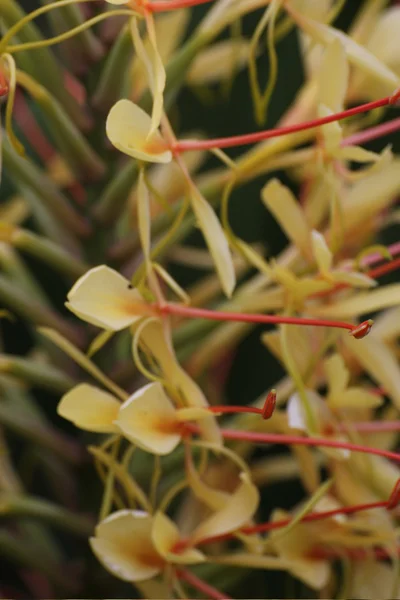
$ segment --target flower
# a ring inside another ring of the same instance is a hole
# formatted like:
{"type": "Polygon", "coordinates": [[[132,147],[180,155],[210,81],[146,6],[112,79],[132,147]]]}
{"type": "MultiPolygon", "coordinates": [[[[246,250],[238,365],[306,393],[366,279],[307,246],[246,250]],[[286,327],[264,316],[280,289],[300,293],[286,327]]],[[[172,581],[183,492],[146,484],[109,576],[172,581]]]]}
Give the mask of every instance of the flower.
{"type": "Polygon", "coordinates": [[[104,567],[121,579],[134,582],[151,578],[161,573],[167,564],[195,564],[203,562],[207,559],[205,554],[194,547],[204,539],[212,535],[219,535],[239,529],[253,516],[259,501],[258,491],[246,474],[242,473],[240,485],[232,495],[230,501],[195,528],[191,535],[183,541],[175,523],[166,515],[159,511],[153,516],[143,511],[129,510],[121,510],[112,514],[98,524],[95,531],[95,536],[89,540],[95,554],[104,567]]]}
{"type": "Polygon", "coordinates": [[[91,385],[85,384],[79,384],[62,397],[58,407],[58,414],[72,422],[79,428],[93,432],[110,433],[120,433],[132,443],[149,452],[159,455],[164,455],[173,451],[182,439],[182,425],[185,421],[210,417],[210,412],[205,408],[190,408],[176,409],[159,382],[147,384],[134,393],[122,404],[111,394],[91,385]]]}
{"type": "Polygon", "coordinates": [[[152,131],[152,119],[138,106],[129,100],[123,99],[117,102],[111,109],[108,115],[106,123],[106,132],[109,139],[114,146],[123,153],[139,160],[156,163],[169,163],[172,159],[172,154],[167,143],[163,138],[158,130],[152,131]]]}

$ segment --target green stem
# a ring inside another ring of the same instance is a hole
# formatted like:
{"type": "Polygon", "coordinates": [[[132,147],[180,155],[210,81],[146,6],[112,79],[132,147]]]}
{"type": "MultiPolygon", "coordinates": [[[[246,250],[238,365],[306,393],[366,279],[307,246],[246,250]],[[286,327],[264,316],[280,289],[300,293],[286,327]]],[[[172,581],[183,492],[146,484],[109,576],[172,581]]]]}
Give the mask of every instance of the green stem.
{"type": "MultiPolygon", "coordinates": [[[[82,63],[97,61],[102,57],[104,52],[103,47],[100,41],[89,28],[76,36],[76,38],[68,43],[69,55],[70,60],[69,64],[72,70],[78,70],[82,63]]],[[[66,5],[68,6],[58,7],[58,11],[52,11],[48,14],[48,18],[56,34],[64,33],[67,30],[73,29],[83,24],[84,20],[82,12],[77,5],[66,5]]],[[[46,5],[50,4],[49,0],[41,0],[41,5],[46,5]]]]}
{"type": "Polygon", "coordinates": [[[70,440],[62,436],[57,432],[53,431],[50,427],[41,425],[37,420],[33,420],[26,415],[16,411],[10,402],[4,401],[0,403],[0,423],[12,432],[28,441],[45,448],[60,457],[65,461],[75,464],[79,464],[82,459],[82,454],[80,448],[70,440]]]}
{"type": "Polygon", "coordinates": [[[129,27],[125,26],[121,31],[117,39],[111,48],[101,72],[92,100],[92,104],[101,112],[106,113],[117,100],[121,89],[121,84],[128,70],[130,61],[133,53],[132,42],[129,27]]]}
{"type": "Polygon", "coordinates": [[[83,537],[87,537],[93,532],[94,524],[91,519],[84,516],[77,515],[65,509],[43,499],[22,495],[18,495],[7,493],[0,493],[0,519],[12,517],[27,517],[40,520],[50,524],[57,528],[83,537]]]}
{"type": "Polygon", "coordinates": [[[61,274],[66,276],[70,280],[74,281],[86,272],[90,268],[86,264],[73,256],[61,246],[41,236],[26,230],[18,229],[11,236],[10,243],[17,249],[37,258],[54,269],[61,274]]]}
{"type": "Polygon", "coordinates": [[[81,340],[77,330],[51,309],[42,305],[18,285],[14,283],[2,275],[0,275],[0,302],[5,304],[13,313],[16,313],[29,322],[35,325],[45,325],[58,331],[75,344],[79,344],[81,340]]]}
{"type": "Polygon", "coordinates": [[[76,382],[62,371],[51,365],[47,364],[43,364],[28,359],[10,355],[2,354],[0,357],[0,373],[16,377],[27,383],[59,394],[63,394],[70,390],[76,382]]]}
{"type": "Polygon", "coordinates": [[[25,185],[33,190],[39,199],[40,198],[48,210],[55,217],[67,228],[71,229],[76,234],[82,236],[88,235],[90,231],[89,225],[83,217],[81,217],[69,203],[66,197],[60,192],[55,184],[40,171],[36,165],[29,160],[20,157],[15,153],[5,139],[3,146],[3,160],[4,168],[8,170],[10,175],[18,185],[25,185]]]}
{"type": "Polygon", "coordinates": [[[78,177],[82,179],[97,180],[104,174],[105,168],[105,164],[90,146],[85,138],[71,120],[60,104],[57,101],[46,89],[25,73],[17,71],[17,83],[26,89],[38,104],[44,115],[47,128],[48,127],[50,134],[61,153],[78,177]]]}

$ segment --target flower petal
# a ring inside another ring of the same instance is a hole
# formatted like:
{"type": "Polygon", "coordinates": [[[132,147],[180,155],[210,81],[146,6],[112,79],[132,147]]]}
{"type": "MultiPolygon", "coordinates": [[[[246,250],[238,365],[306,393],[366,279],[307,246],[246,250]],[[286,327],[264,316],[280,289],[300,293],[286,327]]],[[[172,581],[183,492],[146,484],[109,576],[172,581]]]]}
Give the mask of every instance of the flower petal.
{"type": "Polygon", "coordinates": [[[137,290],[131,289],[128,280],[109,267],[103,265],[91,269],[77,281],[68,294],[67,308],[81,319],[94,325],[110,330],[116,331],[126,328],[146,314],[145,307],[142,297],[137,290]]]}
{"type": "Polygon", "coordinates": [[[349,68],[345,50],[343,44],[339,39],[336,39],[326,47],[317,78],[318,79],[319,91],[318,95],[319,103],[324,105],[334,112],[337,112],[343,109],[345,99],[347,90],[349,75],[349,68]]]}
{"type": "Polygon", "coordinates": [[[198,54],[194,60],[187,74],[187,82],[191,85],[204,85],[228,80],[236,71],[245,65],[249,54],[249,49],[250,45],[248,41],[243,39],[231,39],[218,42],[210,46],[198,54]]]}
{"type": "Polygon", "coordinates": [[[161,384],[157,382],[151,383],[136,391],[121,407],[115,423],[123,433],[126,438],[146,451],[159,455],[164,455],[173,451],[179,443],[181,439],[174,405],[165,393],[161,384]]]}
{"type": "Polygon", "coordinates": [[[90,544],[95,555],[105,568],[117,577],[126,581],[142,581],[155,576],[162,570],[164,562],[157,552],[151,540],[152,517],[146,513],[141,511],[122,510],[115,512],[97,525],[94,537],[90,538],[90,544]]]}
{"type": "Polygon", "coordinates": [[[115,104],[111,109],[108,115],[106,125],[106,132],[109,139],[114,146],[122,152],[136,159],[150,162],[163,163],[169,163],[172,159],[172,154],[165,141],[157,130],[150,135],[152,124],[151,118],[138,106],[132,102],[126,99],[122,99],[115,104]]]}
{"type": "MultiPolygon", "coordinates": [[[[170,339],[166,337],[166,334],[161,321],[153,318],[142,330],[141,335],[141,339],[158,364],[164,376],[180,393],[183,397],[187,406],[192,407],[208,407],[208,403],[201,389],[179,364],[175,356],[170,339]]],[[[202,435],[205,439],[218,445],[222,445],[222,437],[215,417],[210,415],[210,417],[199,420],[199,427],[202,435]]]]}
{"type": "Polygon", "coordinates": [[[94,386],[84,383],[76,386],[62,397],[57,409],[57,413],[64,418],[70,421],[80,428],[88,431],[108,433],[117,431],[116,427],[113,423],[120,407],[120,402],[112,395],[94,386]]]}
{"type": "Polygon", "coordinates": [[[324,370],[326,375],[329,388],[329,398],[333,398],[343,393],[347,387],[350,377],[350,371],[346,368],[344,360],[340,354],[334,354],[324,362],[324,370]]]}
{"type": "Polygon", "coordinates": [[[197,527],[191,539],[195,542],[212,535],[218,535],[239,529],[249,521],[253,516],[257,508],[259,501],[259,493],[256,487],[245,473],[240,474],[242,482],[238,488],[231,497],[229,502],[225,506],[210,517],[197,527]]]}
{"type": "Polygon", "coordinates": [[[158,512],[155,516],[152,531],[152,539],[155,547],[160,555],[169,563],[186,564],[196,564],[205,560],[205,555],[198,550],[191,548],[187,548],[179,552],[174,552],[173,548],[180,539],[180,534],[175,524],[165,514],[158,512]]]}
{"type": "Polygon", "coordinates": [[[333,257],[324,237],[320,232],[313,230],[311,233],[311,240],[313,251],[313,253],[319,269],[322,274],[328,274],[332,266],[333,257]]]}
{"type": "Polygon", "coordinates": [[[386,308],[399,305],[400,301],[400,284],[393,284],[366,292],[355,293],[350,297],[330,305],[323,306],[312,308],[313,312],[319,316],[339,318],[350,318],[386,308]]]}
{"type": "Polygon", "coordinates": [[[231,297],[235,285],[235,272],[232,257],[229,248],[229,244],[219,221],[213,209],[207,201],[193,185],[191,191],[191,201],[193,210],[210,252],[213,258],[215,265],[221,284],[226,296],[231,297]]]}
{"type": "Polygon", "coordinates": [[[310,231],[304,214],[299,204],[292,193],[286,186],[282,185],[278,179],[272,179],[262,190],[261,194],[263,203],[271,212],[287,236],[301,251],[305,256],[309,256],[310,242],[310,231]]]}
{"type": "Polygon", "coordinates": [[[379,384],[392,399],[399,410],[400,408],[400,366],[394,354],[390,351],[389,347],[372,333],[370,336],[361,340],[356,340],[350,336],[344,336],[343,341],[346,348],[361,365],[366,372],[379,384]]]}

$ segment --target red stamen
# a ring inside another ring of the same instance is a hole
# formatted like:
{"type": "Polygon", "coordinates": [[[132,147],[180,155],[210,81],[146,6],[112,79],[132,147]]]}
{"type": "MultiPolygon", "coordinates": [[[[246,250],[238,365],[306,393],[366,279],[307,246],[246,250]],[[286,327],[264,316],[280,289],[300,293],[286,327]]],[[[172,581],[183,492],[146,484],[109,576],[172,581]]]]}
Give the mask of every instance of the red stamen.
{"type": "Polygon", "coordinates": [[[145,6],[146,10],[154,13],[170,11],[177,9],[190,7],[194,7],[200,5],[210,2],[214,0],[172,0],[156,1],[152,2],[148,2],[145,6]]]}
{"type": "MultiPolygon", "coordinates": [[[[360,433],[374,433],[383,432],[400,431],[400,420],[396,421],[385,421],[363,422],[351,422],[351,429],[353,429],[360,433]]],[[[348,431],[349,428],[345,424],[339,425],[339,429],[343,431],[348,431]]]]}
{"type": "Polygon", "coordinates": [[[372,278],[376,278],[382,276],[395,270],[400,267],[400,258],[391,261],[373,269],[369,270],[367,273],[368,276],[372,278]]]}
{"type": "Polygon", "coordinates": [[[234,406],[218,405],[216,406],[208,407],[208,411],[209,410],[214,413],[230,414],[237,413],[245,413],[258,414],[262,414],[262,409],[257,408],[253,407],[243,406],[234,406]]]}
{"type": "Polygon", "coordinates": [[[372,327],[373,323],[373,319],[368,319],[360,324],[360,325],[354,328],[350,333],[355,339],[361,339],[365,337],[370,331],[372,327]]]}
{"type": "MultiPolygon", "coordinates": [[[[331,510],[312,513],[304,516],[300,522],[311,522],[333,517],[340,515],[350,515],[358,512],[380,508],[385,508],[389,510],[396,508],[400,501],[400,480],[397,480],[390,497],[387,501],[379,501],[371,503],[360,504],[331,510]]],[[[248,527],[244,527],[240,529],[240,533],[248,535],[267,532],[273,530],[285,527],[291,523],[292,518],[288,518],[275,521],[271,521],[257,525],[248,527]]],[[[218,536],[212,536],[202,539],[200,543],[205,544],[224,541],[233,537],[234,533],[229,533],[218,536]]]]}
{"type": "Polygon", "coordinates": [[[378,108],[395,104],[399,97],[400,92],[396,92],[396,94],[346,110],[321,118],[316,119],[297,124],[254,133],[207,140],[182,140],[175,143],[171,149],[178,154],[182,152],[196,150],[208,150],[216,148],[225,148],[246,145],[285,135],[316,128],[329,123],[337,121],[378,108]]]}
{"type": "Polygon", "coordinates": [[[396,132],[400,129],[400,118],[396,118],[388,122],[382,123],[374,127],[372,127],[356,133],[343,139],[341,143],[341,147],[344,147],[352,145],[360,145],[374,140],[379,139],[384,136],[392,134],[396,132]]]}
{"type": "Polygon", "coordinates": [[[186,569],[177,569],[176,574],[180,580],[184,581],[202,593],[208,598],[215,600],[233,600],[228,595],[222,593],[214,587],[204,581],[186,569]]]}
{"type": "Polygon", "coordinates": [[[271,418],[275,409],[276,405],[276,398],[277,394],[275,389],[272,389],[268,394],[265,401],[262,411],[262,416],[264,420],[271,418]]]}
{"type": "MultiPolygon", "coordinates": [[[[382,449],[356,444],[350,442],[327,438],[305,437],[298,435],[294,435],[270,433],[262,433],[228,429],[219,429],[225,439],[245,441],[257,444],[273,444],[296,445],[317,446],[341,449],[346,449],[351,451],[365,453],[378,456],[382,456],[400,463],[400,454],[382,449]]],[[[196,434],[200,433],[197,425],[187,423],[185,426],[186,431],[196,434]]]]}
{"type": "MultiPolygon", "coordinates": [[[[349,330],[351,332],[358,330],[360,326],[355,326],[350,323],[339,321],[318,319],[295,317],[289,317],[273,315],[255,314],[241,313],[221,311],[217,311],[199,308],[194,308],[171,303],[156,306],[161,314],[176,315],[191,318],[199,318],[211,320],[254,323],[265,324],[286,324],[316,326],[331,327],[335,327],[349,330]]],[[[365,331],[364,336],[368,333],[366,325],[364,328],[365,331]]]]}

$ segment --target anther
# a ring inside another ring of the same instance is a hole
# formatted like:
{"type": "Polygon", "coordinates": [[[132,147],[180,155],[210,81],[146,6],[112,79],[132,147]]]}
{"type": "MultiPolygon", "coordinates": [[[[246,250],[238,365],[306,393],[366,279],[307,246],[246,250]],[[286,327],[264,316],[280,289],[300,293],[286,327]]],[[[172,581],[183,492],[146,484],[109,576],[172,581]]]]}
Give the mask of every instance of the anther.
{"type": "Polygon", "coordinates": [[[352,329],[349,333],[356,339],[361,339],[365,337],[370,331],[372,327],[373,323],[373,319],[368,319],[352,329]]]}
{"type": "Polygon", "coordinates": [[[262,416],[264,420],[271,418],[275,409],[276,403],[276,390],[272,389],[268,394],[265,401],[262,411],[262,416]]]}

